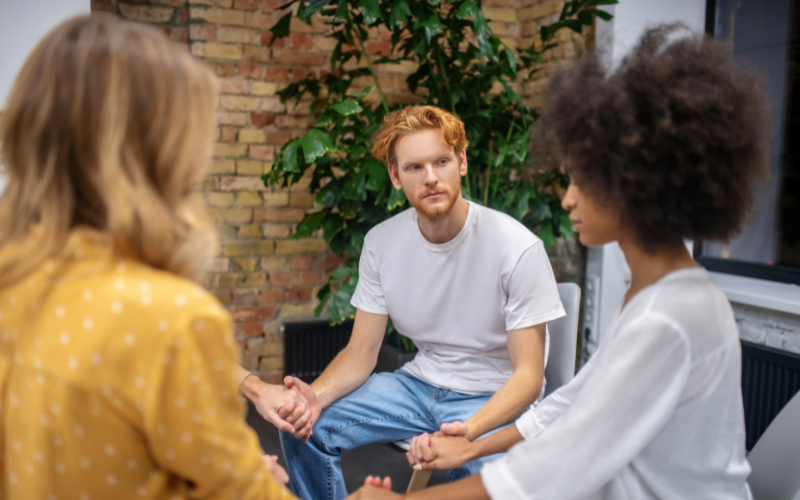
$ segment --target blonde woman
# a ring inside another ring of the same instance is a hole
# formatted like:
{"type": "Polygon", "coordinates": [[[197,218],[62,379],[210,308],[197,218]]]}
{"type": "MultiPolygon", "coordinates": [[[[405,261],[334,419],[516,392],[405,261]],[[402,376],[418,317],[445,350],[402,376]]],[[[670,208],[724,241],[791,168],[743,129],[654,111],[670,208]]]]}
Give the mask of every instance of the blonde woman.
{"type": "Polygon", "coordinates": [[[0,121],[2,162],[9,184],[0,202],[0,446],[0,492],[5,499],[87,499],[163,498],[287,499],[293,496],[273,478],[274,460],[262,457],[256,435],[245,426],[236,375],[237,358],[229,316],[208,293],[192,282],[215,237],[205,213],[191,199],[190,185],[202,178],[210,157],[216,95],[215,77],[202,64],[153,29],[104,16],[76,18],[57,27],[34,50],[18,76],[0,121]]]}

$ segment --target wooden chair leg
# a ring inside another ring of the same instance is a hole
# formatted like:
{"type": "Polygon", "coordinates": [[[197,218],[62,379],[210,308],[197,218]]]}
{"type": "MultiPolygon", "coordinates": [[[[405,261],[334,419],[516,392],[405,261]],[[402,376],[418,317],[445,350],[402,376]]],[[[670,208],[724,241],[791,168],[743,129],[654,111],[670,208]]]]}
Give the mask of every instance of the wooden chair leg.
{"type": "Polygon", "coordinates": [[[418,491],[425,489],[428,483],[432,473],[432,470],[414,470],[410,481],[408,486],[407,493],[418,491]]]}

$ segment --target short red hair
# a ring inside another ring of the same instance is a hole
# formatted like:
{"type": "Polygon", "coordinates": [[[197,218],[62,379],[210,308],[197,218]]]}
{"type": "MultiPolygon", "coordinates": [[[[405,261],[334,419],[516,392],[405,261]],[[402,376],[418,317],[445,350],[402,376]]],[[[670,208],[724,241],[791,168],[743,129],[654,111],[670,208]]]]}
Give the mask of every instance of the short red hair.
{"type": "Polygon", "coordinates": [[[384,118],[384,123],[379,132],[372,152],[373,156],[384,163],[396,164],[395,146],[398,139],[407,134],[412,132],[429,129],[441,129],[444,142],[453,147],[457,155],[468,147],[469,142],[466,138],[464,123],[455,115],[435,106],[409,106],[393,112],[384,118]]]}

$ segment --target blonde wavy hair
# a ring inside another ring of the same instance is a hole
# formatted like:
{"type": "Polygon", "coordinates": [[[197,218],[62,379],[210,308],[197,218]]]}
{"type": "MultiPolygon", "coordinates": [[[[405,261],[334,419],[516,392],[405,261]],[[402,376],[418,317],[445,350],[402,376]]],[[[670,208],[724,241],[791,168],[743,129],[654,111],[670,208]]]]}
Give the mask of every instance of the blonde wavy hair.
{"type": "Polygon", "coordinates": [[[372,150],[373,156],[380,161],[395,166],[397,161],[395,150],[396,142],[403,136],[412,132],[429,129],[441,129],[443,138],[446,143],[454,148],[456,156],[470,144],[466,137],[464,124],[456,115],[434,106],[415,105],[396,110],[384,118],[384,123],[379,132],[372,150]]]}
{"type": "Polygon", "coordinates": [[[203,207],[192,198],[191,186],[203,177],[211,155],[218,85],[215,75],[180,46],[152,28],[105,16],[76,17],[57,26],[37,45],[18,74],[0,119],[0,164],[8,177],[7,189],[0,199],[0,253],[10,254],[0,262],[0,289],[10,286],[62,252],[71,231],[84,227],[102,233],[116,255],[140,261],[150,266],[190,278],[198,278],[204,258],[216,240],[213,225],[203,207]]]}

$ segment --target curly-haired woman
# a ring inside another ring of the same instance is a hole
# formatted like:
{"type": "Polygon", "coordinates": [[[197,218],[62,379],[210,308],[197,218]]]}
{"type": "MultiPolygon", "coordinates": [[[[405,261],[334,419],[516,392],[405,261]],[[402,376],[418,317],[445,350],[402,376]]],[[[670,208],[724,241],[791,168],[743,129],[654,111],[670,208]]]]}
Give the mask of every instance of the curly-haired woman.
{"type": "MultiPolygon", "coordinates": [[[[458,425],[442,429],[445,433],[416,437],[408,461],[424,468],[452,468],[476,457],[509,450],[507,455],[485,466],[480,475],[408,495],[406,499],[637,499],[688,498],[747,499],[749,495],[740,376],[741,352],[733,312],[724,294],[694,261],[683,244],[683,238],[724,239],[734,235],[743,224],[754,189],[765,170],[766,105],[759,78],[731,62],[729,45],[699,35],[674,38],[681,25],[652,27],[616,72],[609,77],[596,56],[555,74],[550,81],[540,134],[566,163],[572,182],[562,202],[586,246],[618,241],[632,272],[632,283],[597,352],[576,377],[506,429],[474,442],[452,435],[458,425]]],[[[354,498],[393,498],[389,491],[365,486],[354,498]]]]}
{"type": "Polygon", "coordinates": [[[244,424],[242,402],[238,397],[237,358],[230,317],[212,296],[188,279],[196,276],[208,248],[213,248],[214,232],[202,208],[193,202],[191,186],[203,177],[211,152],[217,82],[210,70],[156,30],[106,16],[73,18],[56,28],[34,49],[16,80],[0,122],[1,161],[10,181],[0,203],[0,496],[5,499],[164,499],[168,498],[283,499],[295,498],[274,478],[286,473],[262,456],[256,435],[244,424]]]}

